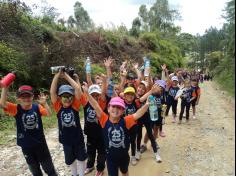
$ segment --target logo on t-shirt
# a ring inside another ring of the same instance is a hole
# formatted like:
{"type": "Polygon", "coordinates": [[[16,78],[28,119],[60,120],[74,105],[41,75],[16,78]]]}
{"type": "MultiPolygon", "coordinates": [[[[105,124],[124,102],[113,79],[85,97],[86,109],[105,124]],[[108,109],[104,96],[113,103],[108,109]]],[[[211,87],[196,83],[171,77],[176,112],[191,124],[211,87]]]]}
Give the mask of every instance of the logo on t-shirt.
{"type": "Polygon", "coordinates": [[[27,130],[38,129],[39,127],[38,123],[38,119],[37,115],[38,116],[36,112],[32,112],[32,114],[25,113],[22,115],[22,119],[23,125],[26,131],[27,130]]]}
{"type": "Polygon", "coordinates": [[[118,129],[111,127],[108,130],[109,146],[110,149],[112,147],[117,148],[121,148],[119,147],[125,148],[125,135],[124,131],[122,127],[118,127],[120,128],[118,129]]]}
{"type": "Polygon", "coordinates": [[[61,119],[62,127],[72,127],[72,126],[76,127],[75,119],[75,115],[74,115],[73,111],[68,111],[70,112],[66,111],[67,112],[63,111],[61,113],[61,117],[60,115],[61,119]]]}
{"type": "Polygon", "coordinates": [[[125,113],[126,115],[130,115],[135,113],[136,111],[136,107],[134,106],[126,106],[125,113]]]}
{"type": "Polygon", "coordinates": [[[91,123],[98,123],[98,121],[96,117],[96,111],[93,109],[89,107],[88,107],[86,111],[87,111],[87,121],[91,123]]]}

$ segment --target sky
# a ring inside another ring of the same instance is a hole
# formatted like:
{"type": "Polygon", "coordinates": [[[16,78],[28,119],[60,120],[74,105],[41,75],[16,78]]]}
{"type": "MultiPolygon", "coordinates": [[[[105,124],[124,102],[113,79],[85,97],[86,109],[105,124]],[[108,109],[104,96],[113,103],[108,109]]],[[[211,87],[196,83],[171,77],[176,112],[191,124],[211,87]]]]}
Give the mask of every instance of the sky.
{"type": "MultiPolygon", "coordinates": [[[[181,21],[176,21],[175,24],[181,27],[181,32],[186,32],[191,34],[196,35],[197,33],[201,35],[204,34],[205,30],[211,27],[211,26],[216,27],[219,29],[223,26],[224,20],[221,16],[228,0],[169,0],[170,7],[177,7],[182,17],[181,21]]],[[[82,4],[82,5],[88,12],[90,16],[96,25],[96,26],[103,25],[104,28],[112,27],[112,24],[117,25],[125,24],[128,29],[131,28],[133,19],[138,16],[138,12],[140,5],[145,4],[149,7],[155,0],[79,0],[82,4]]],[[[73,15],[73,6],[77,0],[46,0],[49,4],[57,9],[60,14],[60,17],[67,19],[71,15],[73,15]]],[[[26,4],[30,5],[37,4],[41,5],[41,0],[23,0],[26,4]]]]}

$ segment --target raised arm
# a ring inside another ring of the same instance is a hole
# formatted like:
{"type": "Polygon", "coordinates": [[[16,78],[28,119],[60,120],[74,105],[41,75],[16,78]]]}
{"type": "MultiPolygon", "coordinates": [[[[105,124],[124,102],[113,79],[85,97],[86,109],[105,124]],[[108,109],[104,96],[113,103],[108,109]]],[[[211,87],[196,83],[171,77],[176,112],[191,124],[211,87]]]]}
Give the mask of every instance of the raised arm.
{"type": "Polygon", "coordinates": [[[51,116],[52,114],[51,110],[47,102],[47,100],[48,96],[43,93],[42,92],[39,96],[39,101],[38,99],[39,104],[43,106],[46,110],[47,112],[47,116],[51,116]]]}
{"type": "Polygon", "coordinates": [[[93,84],[91,76],[91,73],[86,73],[86,80],[89,86],[91,86],[93,84]]]}
{"type": "Polygon", "coordinates": [[[139,99],[141,103],[142,102],[143,102],[147,100],[149,96],[155,92],[157,92],[161,90],[161,89],[158,85],[154,84],[152,87],[152,89],[150,90],[139,99]]]}
{"type": "Polygon", "coordinates": [[[133,63],[133,67],[138,77],[138,80],[142,81],[140,80],[142,80],[142,76],[141,71],[137,68],[139,68],[139,64],[138,63],[135,63],[134,65],[133,63]]]}
{"type": "Polygon", "coordinates": [[[106,69],[107,75],[107,79],[109,79],[109,81],[112,77],[111,67],[113,60],[111,56],[109,56],[107,60],[106,58],[104,61],[104,64],[106,69]]]}
{"type": "Polygon", "coordinates": [[[50,95],[52,103],[53,105],[57,100],[57,87],[59,78],[62,71],[58,72],[60,73],[55,74],[51,84],[50,93],[50,95]]]}
{"type": "Polygon", "coordinates": [[[88,93],[88,84],[84,82],[84,85],[82,87],[85,94],[88,99],[89,102],[92,107],[93,107],[96,112],[96,116],[99,120],[100,119],[103,112],[97,101],[88,93]]]}
{"type": "Polygon", "coordinates": [[[101,96],[102,100],[106,100],[106,96],[108,85],[107,80],[108,80],[106,76],[107,75],[102,74],[101,76],[102,80],[102,88],[101,86],[102,91],[101,96]]]}
{"type": "Polygon", "coordinates": [[[2,89],[0,101],[0,108],[5,108],[6,107],[7,95],[8,88],[4,88],[4,86],[2,89]]]}
{"type": "Polygon", "coordinates": [[[149,107],[149,98],[147,98],[147,100],[145,104],[145,105],[142,106],[137,112],[133,114],[135,120],[137,120],[143,116],[148,109],[149,107]]]}

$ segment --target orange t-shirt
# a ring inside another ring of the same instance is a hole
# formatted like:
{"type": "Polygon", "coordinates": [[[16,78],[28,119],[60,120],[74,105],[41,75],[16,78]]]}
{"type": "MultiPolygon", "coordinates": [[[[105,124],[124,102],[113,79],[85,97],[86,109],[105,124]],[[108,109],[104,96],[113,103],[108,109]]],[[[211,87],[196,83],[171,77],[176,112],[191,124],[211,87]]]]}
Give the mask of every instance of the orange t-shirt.
{"type": "MultiPolygon", "coordinates": [[[[136,123],[136,122],[133,115],[129,115],[125,117],[124,117],[126,128],[129,129],[135,125],[136,123]]],[[[112,123],[118,123],[119,121],[116,122],[111,120],[107,114],[103,112],[99,120],[100,124],[101,124],[102,128],[105,128],[106,123],[109,119],[111,122],[112,123]]]]}
{"type": "MultiPolygon", "coordinates": [[[[4,112],[12,116],[15,116],[17,113],[17,104],[12,103],[8,102],[7,101],[6,106],[4,109],[4,112]]],[[[42,105],[38,105],[39,107],[39,111],[42,116],[46,116],[48,115],[47,111],[42,105]]]]}
{"type": "MultiPolygon", "coordinates": [[[[107,105],[107,101],[106,100],[102,100],[102,98],[99,98],[98,103],[102,110],[106,110],[105,109],[107,105]]],[[[85,94],[83,94],[80,101],[81,101],[82,106],[85,107],[88,102],[88,100],[85,94]]]]}
{"type": "MultiPolygon", "coordinates": [[[[78,111],[79,111],[81,103],[81,101],[85,101],[82,99],[85,97],[82,96],[80,100],[79,100],[75,98],[74,99],[72,103],[72,108],[78,111]]],[[[62,106],[61,100],[60,96],[55,103],[54,102],[53,107],[56,113],[58,113],[60,110],[62,106]]]]}

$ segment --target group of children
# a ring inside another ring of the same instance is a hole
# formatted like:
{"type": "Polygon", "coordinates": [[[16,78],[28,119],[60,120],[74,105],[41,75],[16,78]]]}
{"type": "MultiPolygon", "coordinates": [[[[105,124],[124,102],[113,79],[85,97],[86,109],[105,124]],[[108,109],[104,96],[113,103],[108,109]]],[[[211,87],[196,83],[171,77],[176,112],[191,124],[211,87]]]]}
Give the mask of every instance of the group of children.
{"type": "MultiPolygon", "coordinates": [[[[147,149],[148,140],[150,140],[156,162],[162,162],[160,154],[160,148],[156,140],[158,136],[165,137],[163,126],[170,109],[172,106],[173,122],[176,122],[178,98],[181,98],[181,109],[179,117],[180,124],[186,107],[186,120],[189,121],[189,114],[190,106],[193,106],[194,119],[196,110],[195,106],[198,104],[200,96],[200,90],[197,79],[192,76],[191,80],[183,78],[180,71],[169,75],[166,65],[162,65],[162,75],[152,79],[151,75],[144,76],[144,70],[139,69],[138,63],[133,65],[135,73],[127,70],[127,62],[123,62],[120,68],[120,78],[119,83],[114,85],[111,68],[113,60],[110,57],[103,62],[106,68],[107,74],[96,76],[93,83],[90,72],[86,72],[86,81],[81,85],[78,75],[74,74],[73,78],[62,70],[55,74],[51,84],[50,95],[52,106],[57,115],[59,133],[59,141],[63,146],[65,160],[65,164],[70,166],[72,176],[83,176],[94,170],[95,160],[97,161],[96,170],[96,176],[102,176],[104,171],[106,164],[109,176],[118,176],[119,169],[123,176],[129,176],[128,170],[129,164],[136,165],[141,158],[141,154],[147,149]],[[151,101],[150,97],[152,97],[157,108],[157,118],[152,120],[150,105],[151,101]],[[79,111],[82,105],[84,112],[84,128],[81,127],[79,111]],[[143,126],[147,129],[144,137],[144,142],[141,146],[143,126]],[[59,79],[64,79],[68,84],[59,85],[59,79]],[[131,158],[128,152],[131,146],[131,158]],[[86,143],[83,136],[86,135],[86,143]]],[[[47,95],[43,94],[39,94],[39,103],[34,103],[33,87],[24,85],[19,88],[17,92],[18,104],[7,102],[7,95],[8,87],[2,88],[0,103],[0,107],[7,113],[15,117],[17,130],[17,143],[21,148],[32,175],[37,176],[43,175],[39,165],[41,165],[45,173],[51,176],[57,175],[48,148],[43,131],[42,116],[51,116],[51,111],[50,107],[47,103],[47,95]]]]}

